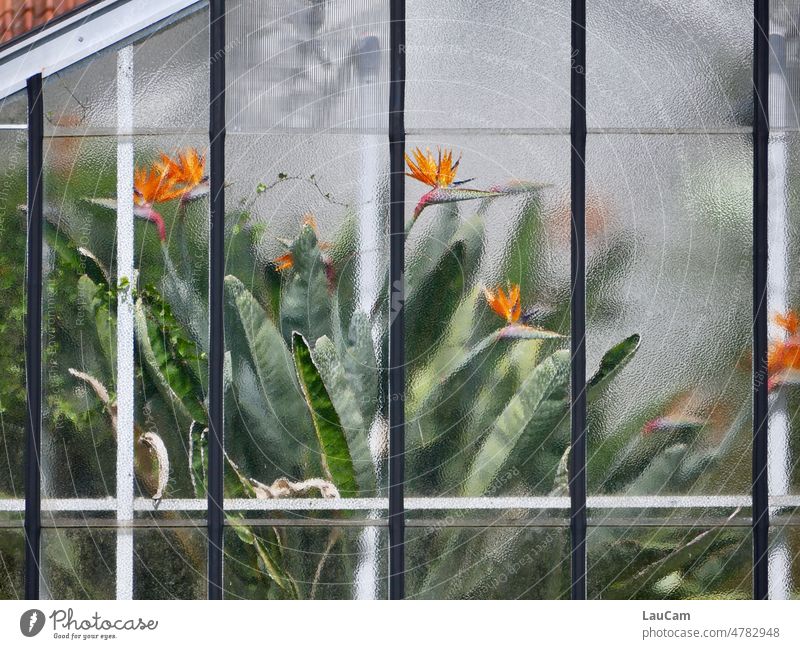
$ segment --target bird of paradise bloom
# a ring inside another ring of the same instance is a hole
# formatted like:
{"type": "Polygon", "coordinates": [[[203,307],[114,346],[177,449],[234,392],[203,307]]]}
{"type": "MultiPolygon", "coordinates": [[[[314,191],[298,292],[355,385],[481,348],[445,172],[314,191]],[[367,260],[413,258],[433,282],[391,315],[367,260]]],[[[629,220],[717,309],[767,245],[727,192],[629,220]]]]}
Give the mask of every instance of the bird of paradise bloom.
{"type": "Polygon", "coordinates": [[[783,314],[774,315],[774,322],[787,334],[784,338],[771,341],[768,351],[768,388],[769,392],[781,384],[794,383],[800,383],[800,316],[792,309],[783,314]]]}
{"type": "Polygon", "coordinates": [[[508,324],[514,324],[519,322],[521,315],[521,308],[520,289],[519,285],[514,284],[509,287],[507,295],[503,289],[498,287],[494,292],[484,287],[484,292],[487,302],[490,307],[496,314],[505,319],[508,324]]]}
{"type": "Polygon", "coordinates": [[[183,192],[180,196],[181,202],[187,202],[209,193],[208,177],[205,173],[205,155],[200,155],[196,148],[190,148],[183,152],[179,152],[174,159],[161,152],[160,156],[165,175],[183,188],[183,192]]]}
{"type": "MultiPolygon", "coordinates": [[[[204,172],[205,156],[201,156],[193,147],[173,159],[161,151],[160,155],[161,161],[146,167],[137,168],[134,172],[134,215],[147,220],[156,225],[161,242],[166,241],[166,230],[163,216],[153,207],[157,204],[179,199],[183,205],[208,193],[208,179],[204,172]]],[[[116,211],[118,202],[114,199],[93,198],[88,201],[116,211]]]]}
{"type": "Polygon", "coordinates": [[[455,181],[456,174],[461,158],[453,161],[452,150],[438,150],[438,158],[434,158],[429,148],[423,153],[419,147],[413,151],[414,160],[406,153],[405,159],[410,171],[406,175],[415,179],[433,188],[422,196],[414,211],[413,217],[415,221],[427,205],[499,196],[503,192],[461,188],[460,186],[472,180],[455,181]]]}
{"type": "Polygon", "coordinates": [[[413,150],[413,159],[406,153],[405,159],[410,171],[405,174],[433,188],[422,196],[414,210],[413,218],[415,221],[428,205],[496,197],[504,195],[533,191],[543,188],[545,185],[515,180],[505,184],[494,185],[485,190],[466,188],[461,186],[475,179],[470,179],[459,181],[455,180],[461,157],[454,161],[452,151],[439,149],[436,159],[428,148],[424,152],[418,147],[413,150]]]}
{"type": "Polygon", "coordinates": [[[490,308],[499,316],[506,321],[506,325],[493,334],[494,339],[555,339],[564,337],[557,333],[527,324],[525,324],[521,306],[520,285],[511,283],[506,293],[500,286],[493,290],[483,287],[484,295],[490,308]]]}

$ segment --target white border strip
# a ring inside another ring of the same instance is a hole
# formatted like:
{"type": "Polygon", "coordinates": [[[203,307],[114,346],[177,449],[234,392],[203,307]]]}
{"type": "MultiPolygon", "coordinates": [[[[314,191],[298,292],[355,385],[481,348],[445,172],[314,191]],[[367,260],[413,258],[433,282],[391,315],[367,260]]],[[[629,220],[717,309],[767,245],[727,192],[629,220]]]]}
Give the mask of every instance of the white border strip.
{"type": "Polygon", "coordinates": [[[205,5],[195,0],[109,0],[83,10],[72,17],[34,34],[0,53],[0,98],[5,97],[25,87],[26,79],[39,72],[46,77],[128,37],[192,5],[205,5]]]}

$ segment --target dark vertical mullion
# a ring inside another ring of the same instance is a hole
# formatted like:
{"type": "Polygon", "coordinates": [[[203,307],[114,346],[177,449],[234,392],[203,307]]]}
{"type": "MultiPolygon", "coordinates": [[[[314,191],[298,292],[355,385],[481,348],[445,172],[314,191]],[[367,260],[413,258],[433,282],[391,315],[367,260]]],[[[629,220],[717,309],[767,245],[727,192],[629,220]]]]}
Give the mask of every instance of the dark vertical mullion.
{"type": "Polygon", "coordinates": [[[224,275],[224,178],[225,160],[224,156],[225,138],[225,43],[224,0],[210,0],[210,112],[209,130],[210,146],[210,229],[209,264],[209,383],[208,388],[209,416],[207,505],[208,553],[208,599],[222,599],[223,593],[223,429],[223,376],[224,354],[223,287],[224,275]]]}
{"type": "Polygon", "coordinates": [[[27,257],[26,280],[27,295],[25,327],[26,331],[26,382],[27,404],[25,463],[25,598],[33,600],[39,599],[40,546],[41,526],[41,484],[40,480],[41,452],[42,323],[42,262],[43,232],[42,228],[43,208],[42,198],[43,186],[43,114],[42,77],[39,73],[27,80],[28,111],[27,242],[27,257]]]}
{"type": "Polygon", "coordinates": [[[586,599],[586,543],[587,523],[586,500],[586,379],[585,332],[585,159],[586,137],[586,87],[585,80],[586,58],[586,9],[585,0],[572,0],[571,47],[572,54],[571,67],[571,282],[571,414],[570,493],[570,506],[572,599],[586,599]]]}
{"type": "Polygon", "coordinates": [[[768,370],[767,359],[767,342],[768,204],[768,144],[769,134],[768,111],[769,43],[769,0],[754,0],[754,57],[753,70],[754,104],[753,146],[754,155],[753,194],[753,235],[754,239],[753,302],[754,333],[753,350],[753,386],[754,396],[753,413],[752,496],[753,518],[753,595],[755,599],[766,599],[768,595],[768,541],[769,525],[767,468],[768,456],[768,396],[766,374],[768,370]]]}
{"type": "Polygon", "coordinates": [[[389,595],[391,599],[402,599],[404,595],[404,542],[405,524],[404,501],[405,402],[404,272],[405,218],[404,199],[404,160],[405,138],[404,114],[405,70],[405,0],[390,0],[390,85],[389,108],[390,175],[390,273],[389,376],[389,545],[389,595]]]}

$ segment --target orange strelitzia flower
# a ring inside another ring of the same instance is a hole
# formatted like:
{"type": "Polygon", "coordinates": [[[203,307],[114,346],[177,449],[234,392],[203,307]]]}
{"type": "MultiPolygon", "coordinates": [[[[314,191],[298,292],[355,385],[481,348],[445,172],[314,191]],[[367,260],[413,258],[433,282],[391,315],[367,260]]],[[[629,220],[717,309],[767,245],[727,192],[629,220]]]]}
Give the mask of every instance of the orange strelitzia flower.
{"type": "Polygon", "coordinates": [[[520,286],[516,284],[509,286],[508,294],[500,286],[494,292],[484,287],[484,294],[488,304],[495,313],[506,320],[510,324],[517,323],[521,316],[520,286]]]}
{"type": "Polygon", "coordinates": [[[182,185],[185,193],[189,192],[205,182],[205,156],[199,154],[195,148],[190,148],[182,153],[178,153],[176,158],[172,158],[161,152],[161,163],[165,171],[165,175],[171,179],[178,185],[182,185]]]}
{"type": "Polygon", "coordinates": [[[434,158],[429,148],[423,153],[418,147],[413,151],[414,160],[405,153],[405,159],[410,170],[406,175],[435,188],[442,188],[451,186],[455,179],[457,169],[460,163],[460,158],[454,162],[451,150],[438,150],[438,159],[434,158]]]}
{"type": "Polygon", "coordinates": [[[139,168],[134,171],[134,203],[139,206],[152,205],[156,203],[170,201],[182,195],[183,189],[176,187],[176,182],[166,174],[163,168],[155,164],[150,168],[139,168]]]}
{"type": "Polygon", "coordinates": [[[768,352],[768,389],[772,390],[775,386],[783,383],[796,382],[800,376],[800,335],[800,318],[796,312],[790,310],[784,314],[777,314],[774,318],[775,323],[786,332],[787,336],[782,339],[771,341],[768,352]]]}

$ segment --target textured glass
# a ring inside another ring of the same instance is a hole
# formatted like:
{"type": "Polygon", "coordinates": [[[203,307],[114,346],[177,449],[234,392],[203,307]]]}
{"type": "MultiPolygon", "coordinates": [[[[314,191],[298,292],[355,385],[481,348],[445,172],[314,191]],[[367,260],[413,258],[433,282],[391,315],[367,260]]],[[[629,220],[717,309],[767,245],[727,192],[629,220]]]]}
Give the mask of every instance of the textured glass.
{"type": "Polygon", "coordinates": [[[66,529],[46,529],[42,531],[41,546],[41,583],[40,598],[45,599],[115,599],[115,572],[116,568],[115,531],[106,529],[66,529]]]}
{"type": "Polygon", "coordinates": [[[0,529],[0,600],[22,599],[24,595],[23,575],[24,571],[24,534],[22,529],[0,529]]]}
{"type": "Polygon", "coordinates": [[[388,92],[388,4],[365,0],[349,0],[337,2],[308,2],[301,0],[267,3],[256,0],[237,0],[226,3],[226,69],[229,86],[226,92],[228,132],[257,132],[299,129],[385,129],[387,124],[388,92]]]}
{"type": "Polygon", "coordinates": [[[461,0],[445,3],[434,0],[413,0],[407,3],[407,43],[406,125],[409,129],[424,128],[563,128],[569,126],[570,34],[570,4],[566,0],[509,2],[501,0],[461,0]]]}
{"type": "Polygon", "coordinates": [[[189,527],[173,528],[160,527],[156,529],[143,530],[135,529],[134,534],[134,599],[206,599],[206,578],[207,540],[204,530],[189,527]]]}
{"type": "Polygon", "coordinates": [[[709,129],[748,127],[752,122],[753,3],[746,0],[728,0],[724,2],[686,3],[679,0],[606,0],[587,4],[587,94],[591,99],[587,105],[588,126],[644,129],[651,128],[686,128],[709,129]]]}
{"type": "Polygon", "coordinates": [[[24,126],[27,124],[27,91],[24,89],[0,99],[0,124],[5,125],[18,124],[24,126]]]}
{"type": "Polygon", "coordinates": [[[752,153],[749,139],[732,136],[613,136],[590,136],[587,148],[587,349],[589,377],[596,372],[602,355],[611,346],[627,340],[627,354],[633,353],[632,336],[641,337],[637,352],[589,392],[588,486],[590,494],[669,495],[748,494],[751,480],[751,455],[752,171],[752,153]]]}
{"type": "Polygon", "coordinates": [[[588,565],[587,586],[589,599],[749,599],[752,595],[752,555],[751,532],[748,526],[733,528],[718,527],[706,528],[679,527],[671,528],[660,524],[650,528],[618,527],[590,528],[587,537],[588,565]]]}
{"type": "Polygon", "coordinates": [[[536,528],[530,527],[476,527],[450,528],[438,526],[406,529],[407,597],[421,599],[556,599],[569,598],[570,584],[569,531],[567,527],[536,528]]]}
{"type": "Polygon", "coordinates": [[[769,553],[770,599],[800,599],[800,527],[787,525],[787,526],[773,526],[770,530],[770,548],[769,553]]]}
{"type": "Polygon", "coordinates": [[[319,527],[315,526],[267,527],[252,527],[237,523],[235,527],[225,530],[225,598],[230,599],[387,599],[387,581],[388,533],[384,527],[319,527]]]}
{"type": "Polygon", "coordinates": [[[134,319],[135,356],[134,361],[134,402],[136,453],[134,461],[135,474],[141,495],[154,496],[161,489],[161,495],[168,498],[205,498],[205,448],[208,417],[206,399],[208,367],[208,253],[209,207],[206,164],[208,141],[204,135],[165,135],[135,138],[135,167],[138,173],[153,171],[166,155],[184,165],[197,164],[199,184],[193,187],[181,185],[177,194],[155,204],[149,219],[136,217],[134,224],[134,271],[137,276],[134,319]],[[164,242],[161,239],[159,218],[163,223],[164,242]]]}
{"type": "Polygon", "coordinates": [[[795,133],[784,133],[771,136],[768,150],[770,171],[769,196],[769,266],[768,281],[770,356],[768,375],[768,388],[772,395],[770,399],[769,444],[769,469],[770,493],[775,496],[800,493],[800,399],[794,367],[798,363],[794,360],[792,350],[796,349],[798,332],[792,327],[792,319],[800,310],[800,268],[796,261],[800,248],[798,229],[800,222],[800,136],[795,133]]]}
{"type": "Polygon", "coordinates": [[[0,374],[4,379],[0,383],[0,498],[23,497],[23,460],[26,413],[24,346],[25,339],[24,322],[25,296],[24,290],[27,222],[25,208],[27,194],[26,189],[27,133],[23,130],[2,130],[0,134],[0,374]]]}
{"type": "Polygon", "coordinates": [[[455,181],[475,178],[466,186],[481,190],[495,188],[490,197],[439,204],[429,201],[431,188],[414,178],[406,178],[406,195],[408,206],[405,260],[406,410],[406,494],[412,496],[562,495],[564,472],[558,469],[569,442],[568,390],[569,374],[568,334],[569,330],[569,145],[563,136],[433,136],[427,139],[408,136],[408,152],[430,149],[436,161],[439,149],[461,159],[455,181]],[[519,290],[519,305],[503,311],[502,300],[519,290]]]}
{"type": "Polygon", "coordinates": [[[770,128],[773,133],[779,130],[797,130],[800,125],[800,42],[800,4],[795,0],[770,0],[769,6],[770,18],[770,79],[769,100],[770,128]]]}
{"type": "Polygon", "coordinates": [[[52,497],[103,496],[115,494],[116,433],[112,428],[110,399],[115,387],[116,297],[112,291],[116,287],[115,212],[86,199],[116,196],[116,138],[48,138],[44,144],[44,233],[45,247],[43,261],[43,412],[42,430],[43,495],[52,497]]]}
{"type": "Polygon", "coordinates": [[[226,144],[226,177],[231,184],[226,193],[226,338],[230,367],[230,388],[226,395],[226,446],[233,470],[226,484],[228,497],[265,496],[253,489],[254,480],[271,487],[280,477],[303,486],[289,486],[283,495],[366,497],[376,494],[386,482],[386,399],[381,389],[385,379],[388,302],[388,239],[387,235],[388,153],[384,137],[324,134],[268,136],[229,135],[226,144]],[[307,346],[312,355],[303,362],[292,353],[300,345],[307,346]],[[323,491],[307,481],[324,479],[323,491]],[[305,339],[292,340],[295,331],[305,339]]]}
{"type": "MultiPolygon", "coordinates": [[[[135,132],[149,132],[156,128],[181,132],[191,129],[205,131],[208,123],[208,13],[204,8],[174,22],[170,19],[154,33],[135,39],[132,43],[132,76],[134,87],[134,120],[132,125],[135,132]]],[[[63,135],[84,135],[118,133],[118,117],[115,99],[117,91],[118,53],[122,45],[104,51],[46,78],[44,85],[45,119],[45,132],[63,135]]]]}

